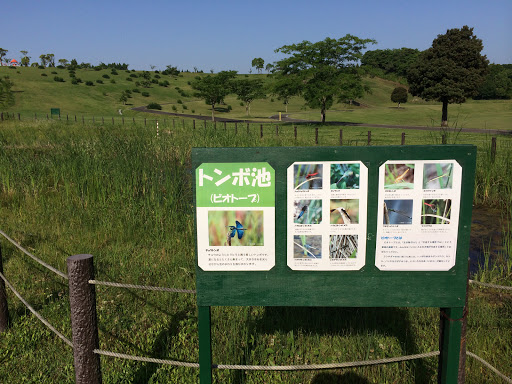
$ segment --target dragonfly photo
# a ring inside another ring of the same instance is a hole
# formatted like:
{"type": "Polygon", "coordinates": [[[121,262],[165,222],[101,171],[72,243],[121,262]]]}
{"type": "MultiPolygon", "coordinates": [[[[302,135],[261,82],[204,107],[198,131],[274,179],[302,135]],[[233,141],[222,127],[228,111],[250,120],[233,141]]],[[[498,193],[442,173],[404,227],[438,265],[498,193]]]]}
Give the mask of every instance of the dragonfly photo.
{"type": "Polygon", "coordinates": [[[330,199],[330,224],[359,224],[359,199],[330,199]]]}
{"type": "Polygon", "coordinates": [[[294,223],[299,224],[320,224],[322,221],[322,200],[318,199],[313,200],[298,200],[294,201],[294,211],[293,215],[294,223]]]}
{"type": "Polygon", "coordinates": [[[208,211],[208,218],[209,246],[264,246],[263,215],[263,211],[208,211]]]}
{"type": "Polygon", "coordinates": [[[414,164],[385,164],[384,189],[414,189],[414,164]]]}
{"type": "Polygon", "coordinates": [[[429,163],[424,165],[423,176],[423,189],[451,189],[453,181],[453,163],[429,163]]]}
{"type": "Polygon", "coordinates": [[[294,164],[294,190],[315,189],[322,189],[322,178],[323,164],[294,164]]]}
{"type": "Polygon", "coordinates": [[[412,224],[412,220],[413,200],[385,200],[383,206],[383,224],[391,225],[400,224],[412,224]]]}
{"type": "Polygon", "coordinates": [[[357,257],[358,241],[358,235],[331,235],[329,245],[329,259],[340,259],[355,258],[357,257]]]}
{"type": "Polygon", "coordinates": [[[294,235],[294,258],[314,258],[321,259],[322,235],[294,235]]]}
{"type": "Polygon", "coordinates": [[[421,224],[450,224],[451,208],[451,199],[429,199],[422,201],[421,224]]]}
{"type": "Polygon", "coordinates": [[[360,164],[356,163],[342,163],[338,164],[332,164],[330,171],[330,189],[359,189],[360,175],[360,164]]]}

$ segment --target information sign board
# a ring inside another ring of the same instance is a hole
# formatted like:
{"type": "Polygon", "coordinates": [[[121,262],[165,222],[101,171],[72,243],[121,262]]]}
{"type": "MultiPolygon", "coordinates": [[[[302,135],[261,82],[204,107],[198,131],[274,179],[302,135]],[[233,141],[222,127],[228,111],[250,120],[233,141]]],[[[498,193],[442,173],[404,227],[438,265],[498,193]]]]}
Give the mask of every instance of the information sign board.
{"type": "Polygon", "coordinates": [[[197,290],[199,306],[231,305],[396,307],[400,306],[463,307],[465,299],[476,147],[471,145],[440,145],[436,146],[232,148],[195,148],[192,152],[192,162],[195,179],[197,246],[197,290]]]}

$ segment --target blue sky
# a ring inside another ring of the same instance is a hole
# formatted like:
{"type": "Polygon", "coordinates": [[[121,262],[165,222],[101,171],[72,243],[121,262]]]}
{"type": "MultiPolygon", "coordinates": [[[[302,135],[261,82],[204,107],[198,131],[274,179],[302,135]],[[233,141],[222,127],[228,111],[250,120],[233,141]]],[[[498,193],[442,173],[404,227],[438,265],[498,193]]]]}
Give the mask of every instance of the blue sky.
{"type": "Polygon", "coordinates": [[[448,0],[440,1],[394,0],[388,1],[366,0],[352,1],[304,0],[216,1],[173,0],[165,1],[95,1],[74,1],[7,0],[2,2],[2,14],[0,47],[9,50],[6,57],[20,59],[20,50],[27,50],[35,62],[42,53],[54,53],[57,60],[62,58],[95,64],[115,62],[129,63],[130,69],[147,70],[153,65],[159,70],[171,64],[183,70],[197,68],[206,72],[233,69],[243,73],[249,73],[253,57],[262,57],[266,63],[282,58],[273,51],[283,45],[307,40],[314,42],[330,37],[337,38],[350,34],[363,38],[372,38],[379,42],[368,49],[407,48],[427,49],[438,34],[444,34],[446,30],[467,25],[474,28],[474,34],[484,42],[484,51],[491,63],[512,64],[512,0],[448,0]]]}

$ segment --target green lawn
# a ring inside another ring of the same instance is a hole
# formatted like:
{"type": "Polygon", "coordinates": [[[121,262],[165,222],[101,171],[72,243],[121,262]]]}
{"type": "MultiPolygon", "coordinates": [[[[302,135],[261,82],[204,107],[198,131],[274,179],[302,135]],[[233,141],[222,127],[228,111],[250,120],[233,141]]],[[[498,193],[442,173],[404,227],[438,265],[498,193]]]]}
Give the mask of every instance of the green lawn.
{"type": "MultiPolygon", "coordinates": [[[[153,83],[149,89],[135,84],[141,79],[130,75],[138,76],[143,72],[117,70],[118,75],[112,75],[110,69],[96,71],[92,69],[76,69],[76,76],[84,82],[74,86],[66,69],[50,68],[16,68],[0,67],[0,76],[8,75],[15,85],[13,89],[16,93],[16,104],[8,110],[20,114],[24,117],[44,116],[49,113],[51,108],[60,108],[62,115],[69,115],[105,117],[119,116],[119,110],[125,116],[143,116],[143,113],[132,111],[133,107],[144,106],[154,101],[162,105],[164,111],[207,116],[211,116],[211,107],[193,96],[194,92],[189,84],[198,74],[184,73],[177,77],[166,76],[151,71],[151,80],[160,81],[168,80],[170,84],[167,88],[153,83]],[[132,93],[126,105],[119,101],[122,92],[130,89],[132,93]],[[54,76],[62,77],[66,82],[54,82],[54,76]],[[85,81],[92,81],[94,86],[86,86],[85,81]],[[142,92],[149,92],[149,97],[142,96],[142,92]],[[95,83],[100,79],[104,84],[95,83]],[[105,79],[102,75],[107,75],[110,79],[105,79]],[[176,88],[184,92],[185,96],[179,92],[176,88]],[[137,88],[141,93],[132,91],[137,88]]],[[[361,105],[336,104],[326,113],[327,121],[337,121],[372,124],[386,124],[424,126],[440,126],[441,103],[425,102],[409,95],[409,101],[399,109],[390,100],[391,91],[399,84],[386,80],[369,77],[365,79],[372,90],[371,94],[367,94],[358,101],[361,105]]],[[[474,128],[510,130],[512,120],[512,101],[469,101],[463,104],[449,105],[449,126],[460,128],[474,128]]],[[[241,106],[235,95],[229,95],[216,113],[218,117],[236,118],[269,121],[269,117],[285,111],[285,105],[278,99],[269,94],[266,99],[254,101],[251,106],[251,116],[246,116],[245,106],[241,106]],[[232,110],[227,113],[227,106],[231,106],[232,110]]],[[[319,111],[306,108],[302,99],[298,97],[293,97],[288,107],[288,114],[293,118],[317,121],[321,120],[319,111]]],[[[267,75],[253,75],[238,75],[265,79],[267,75]]]]}

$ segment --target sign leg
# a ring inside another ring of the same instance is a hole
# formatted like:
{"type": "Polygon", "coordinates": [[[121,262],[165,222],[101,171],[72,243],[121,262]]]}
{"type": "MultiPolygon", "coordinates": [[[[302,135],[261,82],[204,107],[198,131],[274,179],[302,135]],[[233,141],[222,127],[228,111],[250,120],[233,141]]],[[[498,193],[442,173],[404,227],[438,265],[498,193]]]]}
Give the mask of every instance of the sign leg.
{"type": "Polygon", "coordinates": [[[199,353],[200,375],[200,384],[212,384],[212,364],[211,341],[211,315],[210,306],[198,306],[198,321],[199,343],[199,353]]]}
{"type": "Polygon", "coordinates": [[[451,308],[441,308],[440,323],[440,351],[438,371],[438,384],[457,384],[458,380],[459,359],[461,344],[462,326],[464,314],[464,308],[460,307],[455,307],[451,308]]]}

